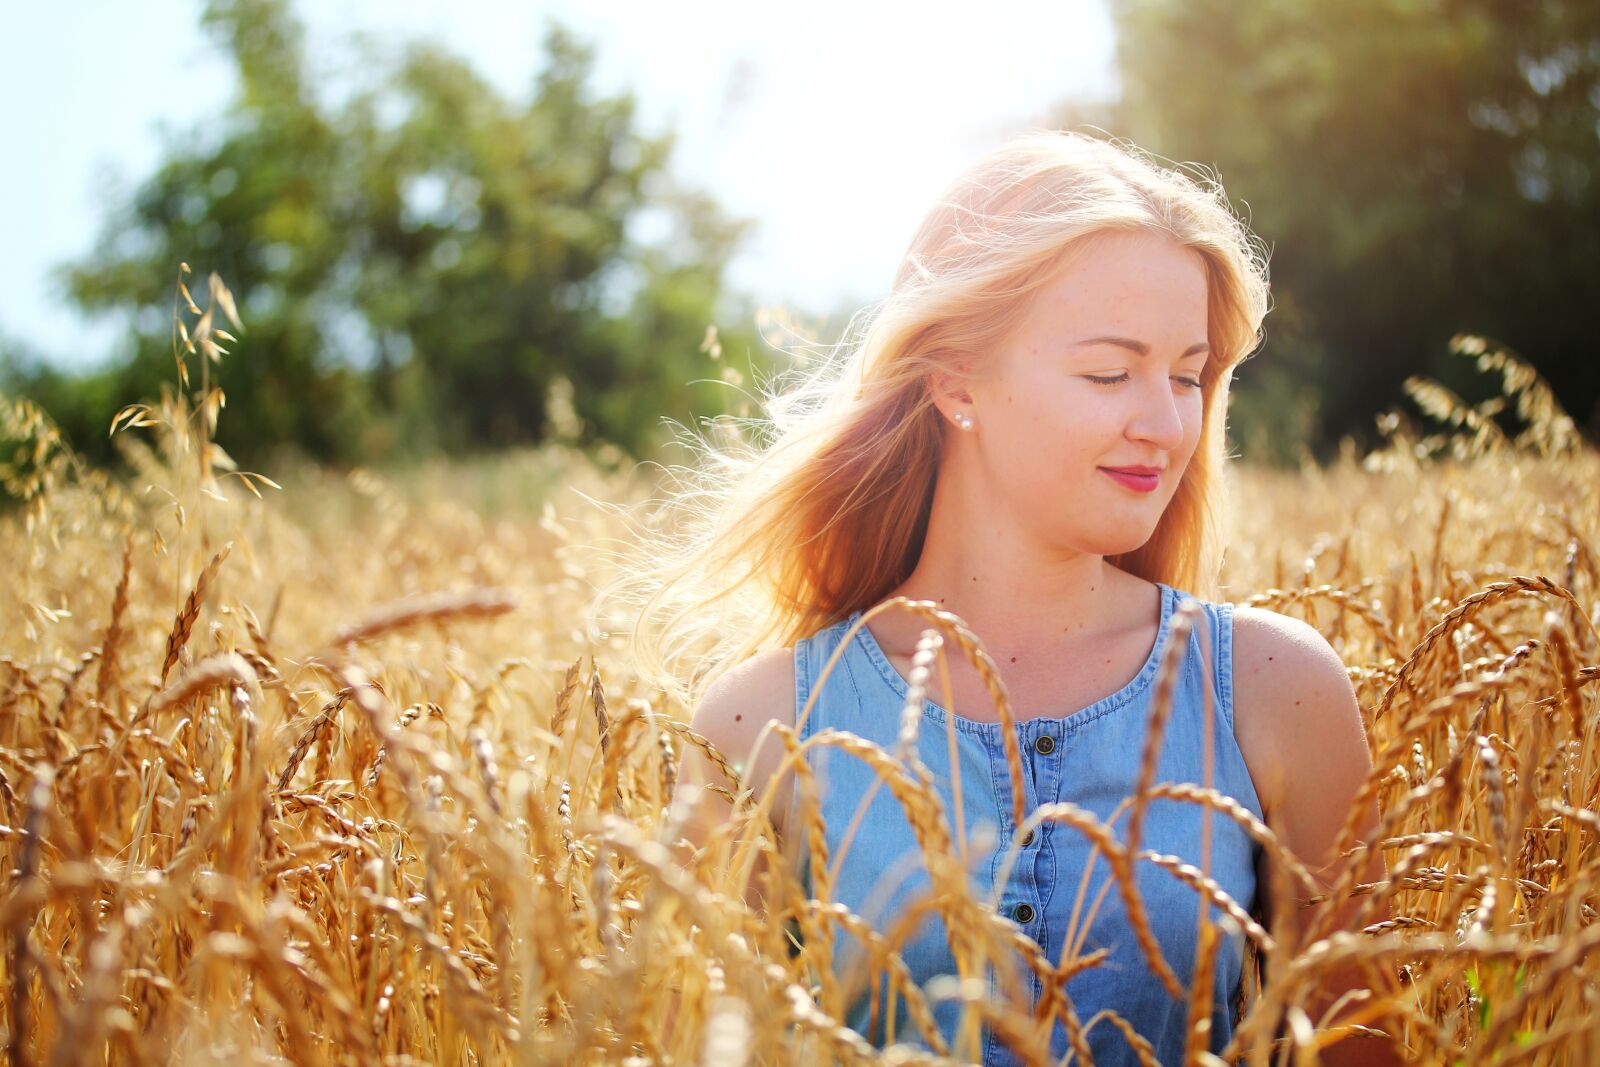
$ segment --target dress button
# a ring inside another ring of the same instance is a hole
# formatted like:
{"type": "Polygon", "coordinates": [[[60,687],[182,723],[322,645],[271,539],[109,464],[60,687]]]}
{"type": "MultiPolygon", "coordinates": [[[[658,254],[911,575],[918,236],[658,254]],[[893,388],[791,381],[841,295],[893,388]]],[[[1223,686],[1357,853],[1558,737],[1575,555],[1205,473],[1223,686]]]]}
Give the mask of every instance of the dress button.
{"type": "Polygon", "coordinates": [[[1033,907],[1027,903],[1023,902],[1018,904],[1014,910],[1013,915],[1017,922],[1025,924],[1031,921],[1034,917],[1035,913],[1033,907]]]}
{"type": "Polygon", "coordinates": [[[1052,736],[1045,734],[1037,738],[1035,744],[1035,748],[1037,752],[1043,755],[1049,755],[1055,750],[1055,741],[1052,736]]]}
{"type": "Polygon", "coordinates": [[[1023,837],[1021,840],[1021,844],[1025,847],[1031,845],[1035,838],[1035,831],[1029,830],[1023,837]]]}

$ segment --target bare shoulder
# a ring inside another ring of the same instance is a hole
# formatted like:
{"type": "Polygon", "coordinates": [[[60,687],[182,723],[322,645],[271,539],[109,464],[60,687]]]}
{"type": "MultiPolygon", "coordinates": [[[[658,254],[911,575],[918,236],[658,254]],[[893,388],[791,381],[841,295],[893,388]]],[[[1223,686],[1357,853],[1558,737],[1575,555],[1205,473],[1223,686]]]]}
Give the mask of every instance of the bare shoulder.
{"type": "Polygon", "coordinates": [[[1339,687],[1349,688],[1347,668],[1323,635],[1305,621],[1262,608],[1239,606],[1234,609],[1234,649],[1235,675],[1246,672],[1265,679],[1337,682],[1339,687]]]}
{"type": "MultiPolygon", "coordinates": [[[[773,720],[792,728],[795,721],[795,659],[792,647],[761,651],[715,680],[702,696],[693,713],[690,727],[707,739],[741,776],[741,784],[760,797],[783,760],[784,746],[770,729],[762,741],[762,732],[773,720]]],[[[785,805],[774,805],[773,819],[781,833],[785,805]]],[[[720,773],[708,771],[710,784],[729,785],[720,773]]]]}
{"type": "Polygon", "coordinates": [[[1265,810],[1298,853],[1313,863],[1349,810],[1349,804],[1370,769],[1371,761],[1357,699],[1344,663],[1323,636],[1306,622],[1260,608],[1238,607],[1234,614],[1234,684],[1236,733],[1265,810]]]}

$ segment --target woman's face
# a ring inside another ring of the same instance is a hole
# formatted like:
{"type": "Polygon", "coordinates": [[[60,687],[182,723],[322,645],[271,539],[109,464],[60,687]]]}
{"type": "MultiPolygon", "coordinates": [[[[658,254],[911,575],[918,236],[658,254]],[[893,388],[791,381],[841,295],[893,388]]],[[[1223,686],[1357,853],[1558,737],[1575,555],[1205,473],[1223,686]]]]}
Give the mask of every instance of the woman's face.
{"type": "Polygon", "coordinates": [[[1030,301],[1011,335],[983,361],[988,370],[967,385],[974,431],[960,434],[974,447],[982,484],[998,491],[997,501],[1046,544],[1070,551],[1112,556],[1137,549],[1150,538],[1199,442],[1204,408],[1199,375],[1208,358],[1207,279],[1200,255],[1157,233],[1108,232],[1095,235],[1030,301]]]}

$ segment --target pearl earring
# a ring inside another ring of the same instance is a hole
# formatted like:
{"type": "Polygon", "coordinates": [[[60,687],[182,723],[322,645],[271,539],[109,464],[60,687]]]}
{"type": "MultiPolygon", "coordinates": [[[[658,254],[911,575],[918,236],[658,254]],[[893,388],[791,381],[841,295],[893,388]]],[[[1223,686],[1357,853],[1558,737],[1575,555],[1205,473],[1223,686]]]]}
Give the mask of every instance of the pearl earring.
{"type": "Polygon", "coordinates": [[[964,413],[959,413],[955,415],[955,420],[960,428],[965,431],[970,431],[973,427],[973,421],[971,417],[964,413]]]}

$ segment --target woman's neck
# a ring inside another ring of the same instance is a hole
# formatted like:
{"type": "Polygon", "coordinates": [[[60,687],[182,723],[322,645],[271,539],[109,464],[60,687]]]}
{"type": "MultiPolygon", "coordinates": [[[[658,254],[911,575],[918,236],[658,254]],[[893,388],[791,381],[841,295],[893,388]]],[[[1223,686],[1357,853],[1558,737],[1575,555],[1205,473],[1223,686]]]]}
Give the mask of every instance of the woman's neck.
{"type": "Polygon", "coordinates": [[[1137,625],[1152,594],[1147,583],[1114,567],[1100,554],[1065,549],[1034,536],[1020,518],[995,507],[974,507],[969,501],[978,494],[962,491],[962,472],[946,468],[936,485],[922,551],[914,570],[891,595],[930,600],[962,617],[984,640],[1019,647],[1048,646],[1074,634],[1086,635],[1137,625]]]}

